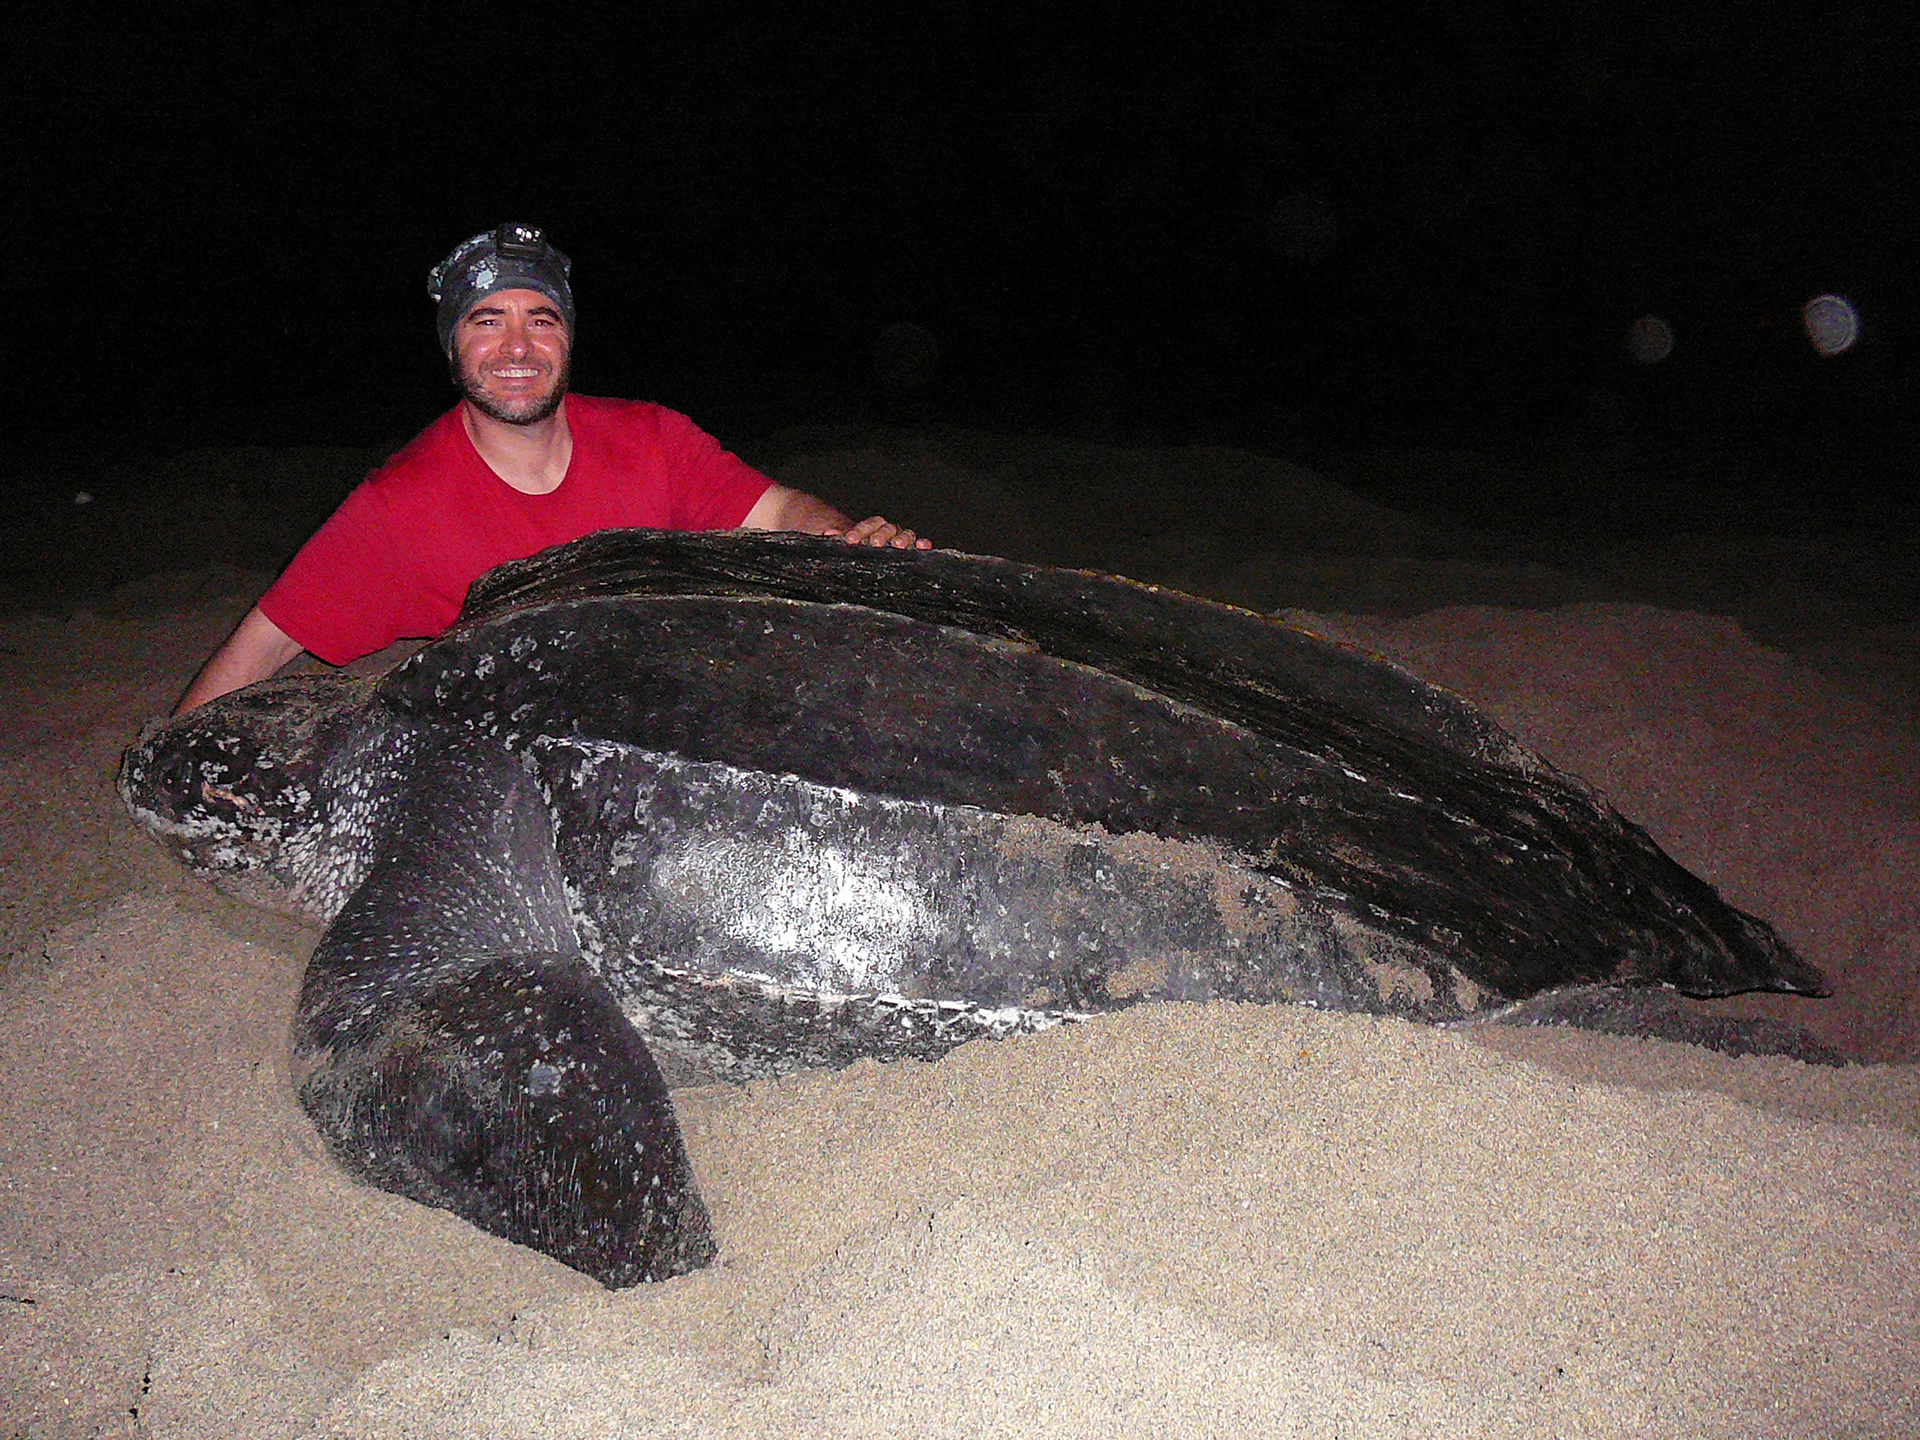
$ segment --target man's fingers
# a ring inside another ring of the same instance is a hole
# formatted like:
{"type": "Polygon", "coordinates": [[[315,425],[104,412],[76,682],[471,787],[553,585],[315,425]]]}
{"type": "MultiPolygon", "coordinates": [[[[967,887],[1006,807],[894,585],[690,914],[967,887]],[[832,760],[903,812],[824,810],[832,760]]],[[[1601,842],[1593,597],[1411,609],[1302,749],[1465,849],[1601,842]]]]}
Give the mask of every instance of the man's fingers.
{"type": "Polygon", "coordinates": [[[919,537],[911,530],[896,525],[881,516],[873,516],[854,524],[843,531],[831,530],[821,532],[828,536],[839,538],[850,544],[923,550],[932,548],[930,541],[919,537]]]}
{"type": "Polygon", "coordinates": [[[908,536],[906,543],[910,545],[912,532],[903,530],[881,516],[873,516],[856,523],[845,532],[844,537],[849,543],[878,546],[897,545],[901,543],[899,536],[908,536]]]}

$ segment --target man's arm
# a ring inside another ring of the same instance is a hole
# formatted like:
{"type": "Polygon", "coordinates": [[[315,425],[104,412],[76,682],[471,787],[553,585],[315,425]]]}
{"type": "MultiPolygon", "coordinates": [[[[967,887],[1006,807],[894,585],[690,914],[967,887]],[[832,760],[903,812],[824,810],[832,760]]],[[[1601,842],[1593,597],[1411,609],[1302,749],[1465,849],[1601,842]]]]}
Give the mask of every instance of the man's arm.
{"type": "Polygon", "coordinates": [[[290,638],[255,606],[203,666],[175,707],[176,716],[229,692],[268,677],[302,652],[303,647],[290,638]]]}
{"type": "Polygon", "coordinates": [[[882,547],[930,549],[932,542],[916,537],[914,532],[895,525],[878,515],[856,523],[819,497],[775,483],[768,486],[742,522],[744,528],[771,531],[782,530],[842,538],[851,544],[865,544],[882,547]]]}
{"type": "MultiPolygon", "coordinates": [[[[226,693],[271,676],[304,649],[255,607],[245,617],[199,672],[173,711],[179,715],[226,693]]],[[[844,538],[848,543],[927,549],[931,543],[877,515],[856,524],[835,508],[810,494],[772,483],[742,521],[746,529],[785,530],[844,538]]]]}

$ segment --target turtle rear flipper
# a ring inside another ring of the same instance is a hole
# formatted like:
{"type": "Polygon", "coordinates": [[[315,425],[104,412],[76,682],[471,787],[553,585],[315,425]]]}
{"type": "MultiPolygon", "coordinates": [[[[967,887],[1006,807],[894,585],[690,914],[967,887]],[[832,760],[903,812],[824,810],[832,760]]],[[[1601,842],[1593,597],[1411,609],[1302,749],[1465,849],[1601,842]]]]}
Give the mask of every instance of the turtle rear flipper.
{"type": "Polygon", "coordinates": [[[1593,986],[1554,992],[1523,1001],[1479,1023],[1527,1027],[1554,1026],[1695,1045],[1731,1056],[1764,1055],[1780,1056],[1815,1065],[1842,1067],[1851,1058],[1797,1025],[1771,1019],[1710,1014],[1688,1006],[1676,992],[1658,987],[1632,988],[1593,986]]]}

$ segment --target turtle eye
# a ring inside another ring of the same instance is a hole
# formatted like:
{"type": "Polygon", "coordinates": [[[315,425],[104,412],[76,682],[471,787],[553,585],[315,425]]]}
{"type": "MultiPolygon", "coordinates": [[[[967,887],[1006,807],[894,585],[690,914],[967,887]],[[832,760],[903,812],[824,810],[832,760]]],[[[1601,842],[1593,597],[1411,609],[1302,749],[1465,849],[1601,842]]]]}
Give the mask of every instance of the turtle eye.
{"type": "Polygon", "coordinates": [[[174,749],[148,762],[144,776],[135,771],[135,783],[144,778],[149,793],[157,800],[165,803],[177,811],[192,801],[196,794],[193,763],[190,756],[182,750],[174,749]]]}

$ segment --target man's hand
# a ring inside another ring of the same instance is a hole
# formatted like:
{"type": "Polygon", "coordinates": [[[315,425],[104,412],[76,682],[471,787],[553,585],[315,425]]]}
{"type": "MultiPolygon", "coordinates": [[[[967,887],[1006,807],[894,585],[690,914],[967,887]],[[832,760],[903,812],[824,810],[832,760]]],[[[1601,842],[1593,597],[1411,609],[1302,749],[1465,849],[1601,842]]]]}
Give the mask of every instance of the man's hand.
{"type": "Polygon", "coordinates": [[[931,542],[876,515],[857,523],[816,496],[777,484],[770,485],[742,522],[744,528],[763,530],[785,530],[844,539],[847,543],[906,549],[931,549],[931,542]]]}
{"type": "Polygon", "coordinates": [[[842,529],[827,529],[823,534],[844,539],[847,543],[906,549],[931,549],[931,542],[916,536],[915,532],[895,525],[881,516],[873,516],[842,529]]]}

